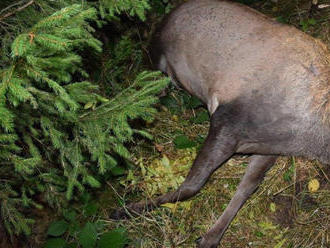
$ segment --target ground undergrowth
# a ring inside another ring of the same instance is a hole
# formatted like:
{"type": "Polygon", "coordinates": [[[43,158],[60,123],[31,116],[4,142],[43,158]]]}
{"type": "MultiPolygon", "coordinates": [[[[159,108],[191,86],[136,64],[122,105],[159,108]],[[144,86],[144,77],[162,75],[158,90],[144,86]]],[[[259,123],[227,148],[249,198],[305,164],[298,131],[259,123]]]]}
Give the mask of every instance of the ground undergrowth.
{"type": "MultiPolygon", "coordinates": [[[[329,247],[330,243],[329,229],[330,225],[330,204],[329,169],[320,163],[299,158],[283,158],[279,159],[274,167],[270,170],[260,188],[243,207],[226,233],[220,247],[277,247],[329,247]]],[[[136,161],[137,167],[121,179],[121,192],[117,192],[115,187],[111,187],[117,195],[120,202],[130,202],[138,199],[149,198],[176,188],[183,180],[196,155],[198,148],[207,132],[208,122],[197,120],[203,111],[202,109],[184,109],[174,113],[164,105],[157,119],[152,125],[151,131],[155,137],[154,143],[138,146],[136,161]],[[183,144],[178,144],[177,137],[186,137],[186,149],[183,144]]],[[[248,156],[235,156],[216,172],[201,192],[191,200],[182,203],[172,204],[165,204],[161,208],[132,219],[116,222],[109,220],[105,221],[109,227],[125,227],[130,240],[128,247],[194,247],[194,240],[207,231],[221,214],[232,197],[248,163],[248,156]]],[[[177,94],[172,92],[173,98],[178,98],[177,94]]]]}

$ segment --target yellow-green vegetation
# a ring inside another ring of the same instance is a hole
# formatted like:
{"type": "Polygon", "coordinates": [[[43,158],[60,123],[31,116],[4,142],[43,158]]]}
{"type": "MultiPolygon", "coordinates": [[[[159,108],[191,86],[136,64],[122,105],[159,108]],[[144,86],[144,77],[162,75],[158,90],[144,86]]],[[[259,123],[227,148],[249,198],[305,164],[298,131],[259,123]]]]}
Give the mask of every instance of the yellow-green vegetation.
{"type": "MultiPolygon", "coordinates": [[[[315,161],[309,161],[298,158],[280,158],[275,166],[271,169],[260,188],[243,207],[226,233],[220,247],[328,247],[329,243],[330,199],[329,176],[329,168],[315,161]]],[[[212,177],[200,194],[189,201],[173,204],[164,204],[161,208],[132,219],[116,222],[110,220],[106,221],[108,227],[125,226],[132,241],[129,247],[194,247],[194,240],[204,233],[218,218],[235,192],[236,188],[248,162],[248,156],[236,156],[219,169],[212,177]]],[[[160,113],[152,129],[155,139],[154,147],[155,151],[151,154],[147,154],[145,149],[140,151],[141,156],[136,158],[138,167],[121,180],[121,184],[125,187],[125,192],[119,195],[136,195],[122,200],[129,201],[153,197],[177,188],[195,158],[197,148],[177,149],[172,141],[175,137],[166,135],[173,133],[179,129],[192,139],[201,134],[206,135],[208,124],[187,124],[196,113],[191,110],[186,110],[178,117],[166,109],[160,113]]]]}

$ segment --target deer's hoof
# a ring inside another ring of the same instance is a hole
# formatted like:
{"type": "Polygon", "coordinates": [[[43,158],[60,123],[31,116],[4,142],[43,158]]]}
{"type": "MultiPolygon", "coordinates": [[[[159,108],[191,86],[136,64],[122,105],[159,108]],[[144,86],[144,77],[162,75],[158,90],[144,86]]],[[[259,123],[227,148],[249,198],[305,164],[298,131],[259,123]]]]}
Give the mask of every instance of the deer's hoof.
{"type": "Polygon", "coordinates": [[[216,248],[219,246],[217,245],[211,244],[204,239],[203,237],[199,237],[199,238],[195,240],[197,247],[198,248],[216,248]]]}
{"type": "Polygon", "coordinates": [[[200,237],[196,239],[195,242],[197,246],[197,248],[202,248],[201,244],[203,239],[204,238],[200,237]]]}

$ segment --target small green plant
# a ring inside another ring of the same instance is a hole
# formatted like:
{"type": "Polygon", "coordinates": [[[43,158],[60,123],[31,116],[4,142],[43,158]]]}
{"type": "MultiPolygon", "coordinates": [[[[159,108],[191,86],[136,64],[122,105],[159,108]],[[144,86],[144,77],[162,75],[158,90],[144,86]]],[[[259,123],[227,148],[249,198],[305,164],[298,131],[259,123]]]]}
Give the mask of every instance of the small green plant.
{"type": "Polygon", "coordinates": [[[278,16],[276,19],[277,21],[284,24],[288,24],[289,22],[289,17],[285,16],[278,16]]]}
{"type": "Polygon", "coordinates": [[[295,161],[294,156],[291,160],[291,164],[288,170],[284,173],[283,178],[285,181],[290,182],[292,181],[295,171],[296,167],[295,169],[295,161]]]}
{"type": "Polygon", "coordinates": [[[122,228],[115,229],[110,231],[104,231],[104,228],[102,222],[87,222],[81,225],[76,218],[66,219],[68,218],[51,223],[47,232],[48,238],[43,248],[69,248],[73,247],[80,248],[122,248],[126,244],[128,240],[126,230],[122,228]]]}
{"type": "Polygon", "coordinates": [[[209,112],[208,114],[207,110],[203,109],[202,111],[198,111],[196,115],[192,118],[191,119],[192,122],[196,124],[202,124],[208,121],[209,121],[210,117],[209,116],[209,112]]]}
{"type": "Polygon", "coordinates": [[[44,245],[44,248],[69,248],[73,247],[78,248],[122,248],[128,241],[126,230],[122,228],[113,229],[109,231],[105,229],[103,221],[99,220],[93,220],[97,217],[97,213],[99,209],[99,205],[94,201],[89,193],[84,193],[80,199],[80,207],[78,212],[74,209],[70,209],[64,210],[62,219],[56,220],[49,225],[47,232],[47,239],[44,245]]]}
{"type": "Polygon", "coordinates": [[[173,90],[172,88],[172,91],[164,97],[163,96],[160,100],[161,104],[165,106],[172,114],[177,114],[182,112],[187,109],[195,109],[200,107],[203,105],[201,101],[198,98],[194,97],[183,91],[173,90]]]}
{"type": "Polygon", "coordinates": [[[181,136],[177,136],[174,140],[175,148],[179,149],[183,149],[195,147],[198,144],[187,137],[186,135],[179,135],[181,136]]]}
{"type": "Polygon", "coordinates": [[[307,30],[311,27],[309,26],[313,26],[317,24],[316,20],[312,18],[307,18],[309,19],[302,20],[300,21],[300,25],[302,29],[304,32],[309,31],[307,30]]]}

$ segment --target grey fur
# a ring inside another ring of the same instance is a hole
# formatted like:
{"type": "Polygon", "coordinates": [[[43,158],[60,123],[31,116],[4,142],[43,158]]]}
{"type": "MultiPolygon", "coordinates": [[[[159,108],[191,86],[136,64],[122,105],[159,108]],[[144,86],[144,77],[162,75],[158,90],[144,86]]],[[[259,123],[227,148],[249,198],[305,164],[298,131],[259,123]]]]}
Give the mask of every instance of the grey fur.
{"type": "MultiPolygon", "coordinates": [[[[330,126],[327,121],[330,109],[330,83],[329,52],[322,43],[292,27],[278,23],[248,7],[228,1],[206,0],[191,0],[178,8],[168,16],[154,38],[152,47],[151,56],[155,65],[170,76],[192,94],[200,98],[207,106],[212,116],[209,134],[186,179],[177,191],[168,193],[155,199],[128,205],[129,212],[139,212],[152,209],[164,203],[185,200],[197,194],[215,170],[237,153],[253,154],[246,172],[233,198],[224,212],[212,228],[198,240],[197,246],[201,248],[217,247],[225,231],[240,208],[258,186],[267,171],[275,162],[278,155],[304,156],[330,165],[330,126]]],[[[125,216],[125,211],[121,208],[112,217],[121,218],[125,216]]]]}

